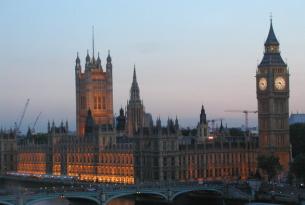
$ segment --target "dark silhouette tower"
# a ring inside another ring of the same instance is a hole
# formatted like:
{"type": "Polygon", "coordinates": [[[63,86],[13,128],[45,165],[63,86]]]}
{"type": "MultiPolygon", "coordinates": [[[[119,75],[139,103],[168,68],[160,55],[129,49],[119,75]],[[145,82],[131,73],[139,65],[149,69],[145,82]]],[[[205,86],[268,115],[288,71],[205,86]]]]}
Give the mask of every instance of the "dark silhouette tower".
{"type": "Polygon", "coordinates": [[[130,91],[130,100],[128,101],[127,110],[127,132],[128,136],[132,136],[139,131],[139,129],[143,128],[144,122],[144,107],[140,98],[140,92],[136,76],[136,70],[134,65],[133,80],[132,85],[130,91]]]}

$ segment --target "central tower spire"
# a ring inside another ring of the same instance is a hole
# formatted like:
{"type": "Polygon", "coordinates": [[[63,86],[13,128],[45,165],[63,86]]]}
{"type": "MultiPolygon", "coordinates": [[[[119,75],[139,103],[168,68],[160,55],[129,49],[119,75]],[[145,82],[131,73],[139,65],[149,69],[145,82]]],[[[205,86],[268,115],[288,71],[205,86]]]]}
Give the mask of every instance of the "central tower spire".
{"type": "Polygon", "coordinates": [[[135,101],[140,100],[139,86],[138,85],[136,75],[136,69],[134,64],[133,80],[130,92],[130,100],[135,101]]]}
{"type": "Polygon", "coordinates": [[[134,64],[133,79],[130,91],[130,99],[127,106],[127,132],[128,136],[134,136],[134,134],[138,133],[139,129],[141,129],[144,125],[144,107],[140,98],[140,92],[136,76],[136,69],[134,64]]]}

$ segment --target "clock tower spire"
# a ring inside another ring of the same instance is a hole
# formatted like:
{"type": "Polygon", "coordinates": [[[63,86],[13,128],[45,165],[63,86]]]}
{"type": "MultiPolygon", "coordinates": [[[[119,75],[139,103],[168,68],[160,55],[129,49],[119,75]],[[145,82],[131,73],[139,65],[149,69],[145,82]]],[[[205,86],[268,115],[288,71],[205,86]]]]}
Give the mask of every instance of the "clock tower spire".
{"type": "Polygon", "coordinates": [[[283,60],[280,54],[279,45],[280,45],[276,37],[273,29],[272,20],[270,22],[270,27],[268,35],[264,45],[265,46],[265,50],[263,58],[258,67],[256,75],[256,83],[258,107],[259,140],[261,152],[266,155],[274,155],[278,157],[280,162],[284,169],[284,171],[288,171],[290,159],[291,159],[290,150],[289,127],[288,121],[289,113],[289,74],[286,63],[283,60]]]}

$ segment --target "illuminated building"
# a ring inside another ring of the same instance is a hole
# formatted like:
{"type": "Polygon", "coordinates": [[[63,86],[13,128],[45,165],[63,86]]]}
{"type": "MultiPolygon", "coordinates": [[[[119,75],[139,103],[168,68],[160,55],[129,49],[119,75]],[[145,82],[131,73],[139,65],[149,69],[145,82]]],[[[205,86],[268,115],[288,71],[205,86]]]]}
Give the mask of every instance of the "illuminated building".
{"type": "Polygon", "coordinates": [[[85,132],[85,122],[88,110],[91,109],[92,115],[94,120],[97,125],[108,124],[113,124],[113,101],[112,78],[112,61],[109,50],[108,53],[106,68],[104,72],[99,54],[96,60],[95,58],[94,53],[94,37],[93,39],[92,59],[87,51],[84,73],[82,70],[81,63],[79,56],[77,54],[75,69],[76,93],[76,126],[78,136],[83,136],[85,132]]]}
{"type": "Polygon", "coordinates": [[[28,132],[26,137],[18,140],[17,167],[17,172],[22,173],[39,174],[51,174],[53,167],[53,160],[52,139],[51,134],[56,132],[61,133],[65,133],[65,128],[61,122],[61,126],[57,127],[55,125],[53,121],[51,128],[48,122],[48,134],[32,134],[29,128],[28,132]]]}
{"type": "Polygon", "coordinates": [[[112,70],[111,59],[108,54],[106,72],[103,72],[100,59],[95,60],[87,54],[85,72],[81,72],[80,61],[77,56],[75,69],[76,73],[77,135],[68,134],[68,125],[61,124],[57,129],[54,124],[48,126],[49,134],[42,136],[29,136],[20,143],[18,149],[18,172],[24,173],[64,175],[73,176],[81,180],[117,183],[133,183],[152,182],[165,183],[171,181],[217,180],[245,179],[257,172],[257,154],[275,154],[280,157],[280,161],[286,169],[290,158],[288,123],[288,107],[289,87],[287,66],[281,59],[279,51],[279,44],[276,39],[271,25],[265,48],[264,57],[257,70],[257,85],[258,115],[260,131],[259,136],[245,136],[233,137],[229,135],[221,124],[220,130],[214,130],[211,136],[208,129],[208,122],[205,110],[202,106],[196,134],[183,136],[177,119],[168,119],[166,127],[162,127],[160,116],[154,126],[151,114],[145,113],[143,103],[140,97],[140,91],[134,68],[132,85],[130,91],[130,98],[127,104],[126,112],[121,108],[115,124],[112,112],[112,70]]]}

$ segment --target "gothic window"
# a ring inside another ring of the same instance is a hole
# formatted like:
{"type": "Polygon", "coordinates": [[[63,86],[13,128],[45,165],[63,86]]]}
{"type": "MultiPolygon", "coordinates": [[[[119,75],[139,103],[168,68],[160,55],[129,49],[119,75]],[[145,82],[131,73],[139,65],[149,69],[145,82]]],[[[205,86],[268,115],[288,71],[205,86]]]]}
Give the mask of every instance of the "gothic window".
{"type": "Polygon", "coordinates": [[[163,166],[166,167],[167,165],[167,161],[166,157],[163,157],[163,166]]]}
{"type": "Polygon", "coordinates": [[[173,170],[171,173],[171,179],[174,180],[175,178],[175,172],[173,170]]]}
{"type": "Polygon", "coordinates": [[[102,107],[105,111],[106,107],[106,101],[105,96],[103,96],[102,101],[102,107]]]}
{"type": "Polygon", "coordinates": [[[94,108],[96,111],[97,107],[97,101],[98,97],[96,96],[94,96],[94,108]]]}
{"type": "Polygon", "coordinates": [[[81,109],[86,109],[86,100],[85,96],[81,96],[80,102],[81,100],[80,105],[81,103],[81,109]]]}
{"type": "Polygon", "coordinates": [[[158,142],[156,140],[153,145],[154,146],[154,150],[158,150],[158,142]]]}
{"type": "Polygon", "coordinates": [[[158,165],[158,157],[154,157],[154,159],[153,163],[156,168],[158,165]]]}
{"type": "Polygon", "coordinates": [[[97,102],[97,108],[100,110],[102,106],[101,99],[100,95],[99,97],[98,95],[97,102]]]}
{"type": "Polygon", "coordinates": [[[175,158],[173,157],[171,157],[171,166],[175,166],[175,158]]]}
{"type": "Polygon", "coordinates": [[[280,112],[283,113],[285,111],[284,106],[284,102],[280,102],[280,106],[279,104],[280,108],[280,112]]]}

